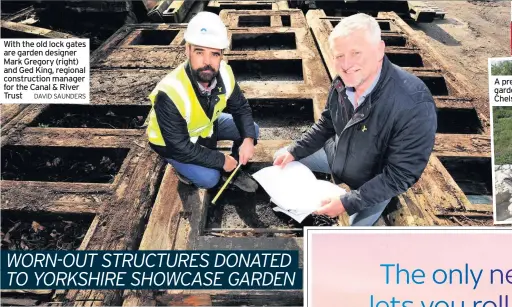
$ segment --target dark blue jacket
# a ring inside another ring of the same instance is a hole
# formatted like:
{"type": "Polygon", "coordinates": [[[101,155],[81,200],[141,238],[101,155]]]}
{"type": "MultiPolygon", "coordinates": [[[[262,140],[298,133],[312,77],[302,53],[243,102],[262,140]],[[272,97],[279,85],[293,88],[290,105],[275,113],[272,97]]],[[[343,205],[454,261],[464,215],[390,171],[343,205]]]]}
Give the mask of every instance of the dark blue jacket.
{"type": "Polygon", "coordinates": [[[427,164],[434,145],[437,126],[436,107],[432,96],[426,85],[417,77],[392,64],[385,55],[383,61],[381,75],[375,87],[357,109],[355,113],[346,93],[342,80],[337,76],[331,86],[326,107],[318,121],[297,141],[290,148],[291,154],[298,160],[312,154],[323,147],[326,152],[333,178],[336,183],[346,183],[352,190],[340,198],[348,214],[351,215],[374,205],[403,193],[418,181],[427,164]]]}

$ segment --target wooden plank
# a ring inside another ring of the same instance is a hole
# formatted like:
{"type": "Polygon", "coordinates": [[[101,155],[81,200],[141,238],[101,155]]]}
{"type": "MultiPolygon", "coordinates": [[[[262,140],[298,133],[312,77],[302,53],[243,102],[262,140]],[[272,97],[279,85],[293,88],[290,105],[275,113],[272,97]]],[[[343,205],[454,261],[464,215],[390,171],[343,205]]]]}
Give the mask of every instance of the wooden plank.
{"type": "Polygon", "coordinates": [[[417,184],[411,188],[417,194],[422,194],[426,196],[426,198],[432,209],[439,207],[443,209],[452,211],[459,210],[465,210],[465,206],[470,203],[466,196],[436,156],[432,155],[424,172],[417,184]]]}
{"type": "Polygon", "coordinates": [[[84,237],[80,246],[78,249],[79,250],[87,250],[88,245],[91,239],[97,228],[99,221],[99,219],[97,215],[93,220],[87,232],[84,237]]]}
{"type": "Polygon", "coordinates": [[[5,297],[6,296],[2,297],[2,305],[5,306],[36,306],[39,301],[38,299],[22,298],[17,298],[5,297]]]}
{"type": "Polygon", "coordinates": [[[126,49],[139,49],[146,50],[154,48],[164,48],[167,46],[147,46],[133,45],[134,40],[139,36],[142,30],[172,30],[179,31],[175,38],[169,46],[178,47],[177,43],[182,41],[187,24],[166,24],[160,23],[156,24],[152,23],[144,23],[142,24],[127,24],[120,28],[112,35],[100,46],[91,54],[90,64],[93,72],[95,67],[108,57],[113,50],[121,48],[126,49]]]}
{"type": "MultiPolygon", "coordinates": [[[[171,71],[186,60],[185,48],[181,46],[161,45],[163,46],[133,46],[130,48],[114,48],[104,53],[102,59],[95,62],[94,67],[108,69],[114,68],[137,69],[161,69],[167,72],[171,71]],[[155,58],[159,58],[159,61],[154,61],[155,58]]],[[[128,84],[127,85],[133,86],[134,85],[128,84]]]]}
{"type": "Polygon", "coordinates": [[[214,0],[209,0],[207,6],[210,9],[215,8],[219,8],[221,4],[220,2],[222,1],[214,0]]]}
{"type": "Polygon", "coordinates": [[[264,9],[270,6],[272,10],[289,10],[288,2],[283,0],[267,1],[269,0],[261,1],[249,1],[245,0],[241,1],[224,1],[210,0],[207,5],[208,9],[215,12],[219,12],[224,9],[233,9],[234,6],[239,6],[235,8],[239,10],[255,9],[259,10],[264,9]]]}
{"type": "Polygon", "coordinates": [[[492,213],[488,212],[472,212],[469,210],[483,210],[483,205],[475,205],[471,204],[460,188],[455,183],[446,170],[440,165],[441,163],[435,156],[431,156],[431,158],[424,173],[415,185],[405,193],[398,197],[399,200],[397,208],[390,213],[388,217],[395,226],[430,226],[435,225],[462,226],[482,225],[482,223],[492,223],[492,213]],[[463,223],[456,217],[464,217],[464,223],[463,223]]]}
{"type": "Polygon", "coordinates": [[[160,306],[162,304],[165,306],[212,306],[212,302],[210,294],[201,294],[181,295],[164,293],[164,294],[156,296],[156,300],[160,306]]]}
{"type": "Polygon", "coordinates": [[[436,16],[436,12],[422,1],[408,1],[408,3],[410,11],[410,16],[417,22],[432,22],[436,16]]]}
{"type": "Polygon", "coordinates": [[[287,233],[291,233],[300,232],[304,230],[301,228],[288,228],[284,227],[276,228],[272,227],[262,228],[254,228],[248,227],[250,228],[205,228],[203,232],[212,234],[215,233],[255,233],[253,234],[260,233],[272,234],[287,233]]]}
{"type": "Polygon", "coordinates": [[[281,98],[286,99],[298,99],[311,98],[315,99],[314,95],[322,96],[323,99],[318,100],[325,100],[327,99],[329,80],[326,87],[325,84],[322,88],[312,89],[310,85],[288,83],[274,84],[269,83],[261,84],[261,82],[243,81],[238,83],[248,99],[254,98],[263,99],[277,99],[281,98]]]}
{"type": "Polygon", "coordinates": [[[92,104],[111,105],[117,104],[136,105],[151,105],[148,96],[160,80],[164,78],[169,71],[152,69],[151,70],[141,69],[91,69],[90,84],[90,95],[92,104]],[[106,94],[106,89],[109,89],[109,94],[106,94]]]}
{"type": "Polygon", "coordinates": [[[466,210],[468,210],[470,212],[479,212],[483,213],[488,212],[492,213],[493,211],[493,206],[489,204],[466,204],[466,210]]]}
{"type": "MultiPolygon", "coordinates": [[[[80,246],[77,250],[86,250],[92,236],[96,230],[97,226],[98,226],[99,220],[98,216],[96,216],[93,220],[87,232],[84,237],[80,246]]],[[[61,297],[65,296],[67,290],[61,289],[55,291],[55,293],[53,297],[54,298],[53,302],[60,301],[61,297]]]]}
{"type": "Polygon", "coordinates": [[[191,7],[194,2],[194,1],[177,0],[173,0],[167,9],[164,11],[163,16],[165,22],[179,23],[184,22],[186,16],[191,7]]]}
{"type": "MultiPolygon", "coordinates": [[[[490,138],[483,135],[469,135],[447,134],[437,134],[436,136],[434,150],[435,154],[442,156],[452,156],[487,157],[490,155],[490,138]]],[[[294,140],[258,140],[258,145],[255,146],[255,151],[254,156],[251,162],[272,162],[274,153],[281,148],[292,144],[294,140]]],[[[232,142],[228,141],[219,141],[218,146],[219,150],[229,153],[232,142]]]]}
{"type": "Polygon", "coordinates": [[[48,105],[35,104],[25,108],[25,107],[20,110],[19,115],[16,116],[16,120],[10,125],[4,126],[2,130],[2,134],[6,134],[5,130],[9,133],[11,129],[13,130],[20,131],[32,122],[48,105]]]}
{"type": "Polygon", "coordinates": [[[283,10],[285,11],[290,9],[288,2],[289,1],[283,0],[277,0],[275,1],[271,1],[275,3],[273,3],[273,9],[276,10],[283,10]]]}
{"type": "Polygon", "coordinates": [[[123,302],[122,306],[156,306],[157,302],[153,299],[153,295],[152,292],[148,291],[143,291],[144,295],[140,295],[140,292],[136,294],[131,292],[127,290],[125,293],[123,302]]]}
{"type": "MultiPolygon", "coordinates": [[[[119,138],[123,136],[136,137],[145,136],[145,128],[133,129],[102,128],[72,128],[50,127],[46,128],[36,127],[28,127],[24,129],[24,133],[29,134],[39,135],[50,134],[51,137],[58,138],[69,138],[73,137],[83,138],[89,135],[98,136],[114,136],[119,138]]],[[[113,147],[118,147],[116,146],[110,146],[113,147]]]]}
{"type": "MultiPolygon", "coordinates": [[[[467,212],[468,208],[472,208],[472,205],[462,191],[442,165],[438,158],[433,155],[419,181],[405,193],[398,197],[398,201],[397,208],[387,215],[393,225],[400,226],[421,226],[446,225],[457,226],[457,223],[448,218],[443,218],[439,213],[454,212],[467,212]]],[[[469,218],[472,215],[479,218],[487,216],[492,220],[492,215],[487,215],[480,213],[468,214],[464,215],[469,218]]],[[[470,219],[466,222],[471,225],[471,223],[478,224],[470,219]]]]}
{"type": "Polygon", "coordinates": [[[58,214],[82,213],[89,214],[95,214],[99,210],[100,204],[91,202],[87,203],[73,202],[55,202],[47,203],[43,202],[32,204],[23,204],[12,202],[8,202],[6,203],[2,203],[2,210],[30,211],[35,212],[48,212],[58,214]]]}
{"type": "Polygon", "coordinates": [[[476,135],[443,134],[436,134],[434,149],[434,153],[439,156],[449,156],[472,157],[491,157],[491,141],[490,136],[478,134],[476,135]]]}
{"type": "Polygon", "coordinates": [[[235,291],[215,290],[205,291],[202,290],[198,291],[169,291],[157,296],[158,305],[171,306],[266,306],[270,302],[275,306],[297,306],[301,305],[303,300],[302,291],[291,290],[287,291],[272,291],[271,293],[259,291],[235,291]]]}
{"type": "Polygon", "coordinates": [[[437,226],[446,225],[444,226],[453,225],[450,222],[443,219],[439,219],[432,211],[425,196],[421,194],[417,194],[410,189],[397,197],[396,209],[387,214],[386,218],[390,221],[391,225],[398,226],[437,226]]]}
{"type": "Polygon", "coordinates": [[[179,182],[174,169],[169,165],[167,165],[163,179],[145,231],[138,250],[169,250],[173,248],[176,233],[180,217],[183,207],[177,190],[179,182]]]}
{"type": "MultiPolygon", "coordinates": [[[[264,54],[260,51],[247,51],[243,50],[241,51],[230,51],[224,54],[228,60],[263,60],[286,59],[290,59],[297,60],[301,59],[300,51],[294,50],[276,50],[271,53],[265,52],[264,54]]],[[[262,32],[255,32],[251,31],[251,34],[258,33],[262,32]]],[[[233,31],[233,33],[240,33],[240,31],[233,31]]],[[[300,32],[295,29],[295,33],[300,32]]],[[[271,34],[273,32],[267,31],[271,34]]]]}
{"type": "Polygon", "coordinates": [[[402,67],[402,69],[406,70],[413,74],[420,79],[428,86],[434,97],[447,97],[446,95],[453,97],[465,97],[460,95],[464,93],[461,93],[458,89],[455,81],[451,79],[441,70],[426,68],[428,69],[420,69],[414,68],[410,69],[402,67]],[[445,87],[448,94],[442,93],[436,93],[435,90],[437,90],[436,87],[445,87]],[[433,80],[435,81],[428,81],[433,80]],[[442,96],[435,96],[440,95],[442,96]]]}
{"type": "Polygon", "coordinates": [[[474,99],[468,98],[463,98],[447,96],[434,96],[435,103],[437,108],[441,108],[462,109],[475,109],[474,105],[473,104],[474,99]]]}
{"type": "Polygon", "coordinates": [[[436,212],[436,215],[441,217],[449,217],[453,216],[460,217],[475,218],[479,218],[492,219],[493,217],[492,212],[487,213],[489,214],[470,212],[443,212],[439,211],[441,212],[436,212]]]}
{"type": "Polygon", "coordinates": [[[143,137],[145,134],[145,129],[100,129],[78,128],[24,128],[22,137],[11,143],[12,145],[33,146],[54,146],[77,147],[117,148],[128,148],[134,144],[143,149],[147,146],[146,142],[136,140],[135,137],[143,137]]]}
{"type": "MultiPolygon", "coordinates": [[[[449,76],[449,79],[457,81],[457,87],[468,94],[460,96],[467,96],[475,98],[480,96],[476,95],[476,91],[469,83],[467,77],[461,74],[455,74],[450,71],[453,64],[448,61],[437,49],[433,47],[429,41],[430,39],[425,33],[421,33],[414,30],[394,12],[380,12],[380,17],[392,19],[394,20],[394,24],[406,35],[411,43],[416,46],[421,46],[422,52],[426,54],[433,66],[443,68],[445,76],[449,76]]],[[[480,110],[482,113],[487,114],[487,110],[480,110]]],[[[488,108],[488,99],[484,103],[488,108]]],[[[476,106],[480,108],[480,105],[476,106]]]]}
{"type": "Polygon", "coordinates": [[[110,184],[94,183],[57,182],[29,181],[18,181],[2,180],[2,192],[6,194],[11,193],[15,195],[20,192],[21,189],[30,190],[22,193],[29,193],[35,196],[33,192],[37,191],[43,193],[44,191],[76,193],[101,193],[110,192],[115,183],[110,184]]]}
{"type": "Polygon", "coordinates": [[[471,98],[476,109],[484,130],[483,134],[490,134],[490,124],[488,116],[489,112],[488,108],[489,108],[488,98],[483,96],[481,93],[476,91],[474,87],[470,85],[465,75],[454,73],[452,68],[453,64],[447,61],[442,54],[439,53],[437,49],[432,46],[426,34],[415,31],[406,23],[395,14],[391,12],[381,13],[381,16],[394,19],[394,24],[407,36],[410,43],[415,46],[421,46],[421,54],[424,61],[428,61],[430,66],[435,67],[442,68],[442,73],[449,88],[452,92],[451,94],[458,97],[471,98]]]}
{"type": "Polygon", "coordinates": [[[41,38],[60,38],[64,39],[73,38],[77,38],[77,37],[69,34],[56,31],[19,23],[8,21],[0,21],[0,24],[2,28],[12,31],[25,33],[26,34],[37,36],[41,38]]]}
{"type": "MultiPolygon", "coordinates": [[[[415,54],[419,52],[420,50],[418,47],[414,46],[401,47],[393,46],[386,46],[385,53],[400,54],[415,54]]],[[[410,68],[413,69],[417,67],[415,67],[410,68]]]]}
{"type": "Polygon", "coordinates": [[[22,22],[27,19],[33,14],[35,14],[35,10],[34,10],[33,6],[32,6],[22,9],[15,13],[11,15],[7,18],[5,20],[13,22],[22,22]]]}
{"type": "Polygon", "coordinates": [[[34,289],[20,290],[14,289],[12,290],[0,290],[0,293],[2,293],[2,295],[14,293],[17,293],[31,295],[48,295],[52,293],[54,291],[52,290],[32,290],[34,289]]]}
{"type": "Polygon", "coordinates": [[[112,191],[76,190],[60,191],[48,188],[46,185],[32,186],[29,187],[20,182],[17,186],[11,186],[8,190],[5,186],[5,181],[2,181],[2,196],[1,203],[2,209],[11,210],[23,210],[32,212],[43,211],[51,212],[57,210],[63,213],[73,213],[74,204],[76,204],[76,208],[87,214],[94,214],[99,211],[101,204],[110,202],[111,194],[112,191]]]}
{"type": "Polygon", "coordinates": [[[183,208],[183,213],[180,219],[173,248],[175,250],[185,250],[194,249],[193,245],[197,242],[191,242],[192,238],[197,239],[200,234],[202,225],[205,225],[206,221],[205,221],[207,209],[205,206],[207,206],[211,203],[210,194],[206,193],[206,189],[199,189],[182,185],[179,190],[181,196],[180,198],[183,208]]]}
{"type": "Polygon", "coordinates": [[[26,107],[20,108],[19,112],[4,124],[2,124],[1,134],[1,138],[2,146],[8,143],[11,143],[20,139],[20,135],[22,131],[30,121],[37,116],[44,107],[45,106],[34,104],[36,105],[26,105],[26,107]]]}
{"type": "MultiPolygon", "coordinates": [[[[165,165],[158,155],[148,149],[140,151],[130,162],[131,166],[127,168],[126,173],[115,192],[112,201],[103,205],[98,215],[102,227],[97,227],[88,244],[87,250],[134,250],[138,248],[137,239],[145,223],[145,218],[153,205],[152,200],[158,188],[165,165]]],[[[70,290],[65,297],[77,307],[91,303],[98,305],[115,305],[119,306],[122,302],[122,291],[118,290],[70,290]]]]}
{"type": "Polygon", "coordinates": [[[436,18],[440,19],[444,19],[446,14],[446,12],[442,9],[436,6],[431,5],[431,8],[435,11],[436,17],[436,18]]]}
{"type": "MultiPolygon", "coordinates": [[[[307,24],[302,11],[298,9],[289,9],[285,11],[269,10],[222,10],[219,15],[222,19],[225,24],[230,28],[239,28],[238,26],[239,16],[249,15],[256,16],[274,16],[289,15],[291,24],[290,28],[298,28],[305,29],[307,28],[307,24]]],[[[272,27],[282,27],[281,22],[272,24],[272,27]]]]}
{"type": "MultiPolygon", "coordinates": [[[[189,23],[192,18],[200,12],[204,11],[205,6],[207,5],[206,1],[195,1],[194,3],[186,15],[186,16],[182,22],[185,23],[189,23]]],[[[182,33],[180,32],[175,39],[171,44],[179,43],[180,44],[183,39],[180,34],[182,33]]]]}
{"type": "Polygon", "coordinates": [[[3,127],[19,114],[22,111],[29,105],[26,104],[0,104],[0,125],[3,127]]]}
{"type": "Polygon", "coordinates": [[[286,290],[266,291],[252,290],[248,291],[240,290],[235,291],[225,290],[170,290],[156,296],[160,306],[198,306],[196,305],[178,305],[181,304],[199,304],[199,306],[268,306],[269,302],[274,306],[301,306],[303,301],[303,290],[286,290]],[[208,300],[207,296],[211,296],[211,304],[208,300]]]}
{"type": "MultiPolygon", "coordinates": [[[[162,250],[187,249],[189,233],[191,229],[188,219],[183,217],[184,209],[192,206],[186,202],[193,202],[202,201],[202,198],[188,197],[186,191],[179,190],[180,184],[173,168],[169,165],[167,165],[163,179],[145,231],[140,245],[139,250],[162,250]]],[[[153,291],[139,291],[125,290],[123,297],[124,297],[123,306],[154,306],[159,300],[154,298],[153,291]]],[[[178,306],[180,301],[179,299],[172,304],[178,306]]],[[[192,299],[187,303],[191,304],[196,301],[192,299]]]]}

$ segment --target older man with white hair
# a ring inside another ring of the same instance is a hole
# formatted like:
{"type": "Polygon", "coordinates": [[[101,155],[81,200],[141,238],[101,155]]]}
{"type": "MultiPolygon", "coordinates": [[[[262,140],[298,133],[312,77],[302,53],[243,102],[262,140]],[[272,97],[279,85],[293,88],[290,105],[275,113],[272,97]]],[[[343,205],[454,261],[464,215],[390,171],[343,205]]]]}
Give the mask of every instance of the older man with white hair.
{"type": "Polygon", "coordinates": [[[297,141],[289,147],[280,149],[274,156],[274,165],[284,166],[288,163],[295,160],[307,165],[312,171],[331,174],[336,183],[346,183],[352,190],[341,197],[327,197],[315,213],[333,217],[346,212],[350,217],[350,225],[355,226],[373,226],[392,198],[406,191],[419,179],[427,164],[434,145],[437,122],[435,103],[427,86],[418,78],[390,62],[385,53],[385,44],[382,40],[380,28],[377,21],[372,17],[365,14],[356,14],[341,20],[334,29],[329,38],[335,68],[338,74],[332,82],[326,106],[318,121],[297,141]]]}

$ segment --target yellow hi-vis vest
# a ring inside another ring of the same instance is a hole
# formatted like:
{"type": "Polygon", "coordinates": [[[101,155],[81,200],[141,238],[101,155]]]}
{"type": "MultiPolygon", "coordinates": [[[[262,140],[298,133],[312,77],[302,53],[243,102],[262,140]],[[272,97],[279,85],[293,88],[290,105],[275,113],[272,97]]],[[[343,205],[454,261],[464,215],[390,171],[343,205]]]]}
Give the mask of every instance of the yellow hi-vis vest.
{"type": "Polygon", "coordinates": [[[147,130],[147,134],[149,142],[156,145],[166,146],[159,127],[154,109],[154,104],[159,91],[166,93],[171,100],[175,104],[181,115],[186,121],[190,139],[194,143],[201,137],[205,138],[210,137],[213,133],[214,122],[219,116],[224,108],[235,86],[235,79],[231,67],[222,60],[219,71],[226,93],[219,95],[219,100],[215,106],[213,116],[211,119],[207,117],[197,97],[192,84],[185,70],[186,62],[179,66],[160,81],[149,96],[152,106],[149,116],[149,122],[147,130]]]}

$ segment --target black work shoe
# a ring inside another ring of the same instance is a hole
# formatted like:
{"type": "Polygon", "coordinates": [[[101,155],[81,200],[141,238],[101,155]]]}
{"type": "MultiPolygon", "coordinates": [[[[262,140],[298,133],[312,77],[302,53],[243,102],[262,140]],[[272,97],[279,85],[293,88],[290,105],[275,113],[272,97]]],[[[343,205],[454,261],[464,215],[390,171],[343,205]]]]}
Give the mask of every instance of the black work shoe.
{"type": "MultiPolygon", "coordinates": [[[[253,193],[257,190],[259,186],[257,182],[253,179],[251,175],[248,174],[241,170],[239,170],[235,176],[231,181],[228,186],[235,186],[241,190],[246,192],[253,193]]],[[[229,175],[225,174],[227,175],[223,175],[223,177],[224,181],[228,181],[229,175]]]]}
{"type": "Polygon", "coordinates": [[[191,185],[193,184],[192,181],[191,181],[179,173],[180,172],[175,171],[176,174],[180,182],[181,182],[186,185],[191,185]]]}

